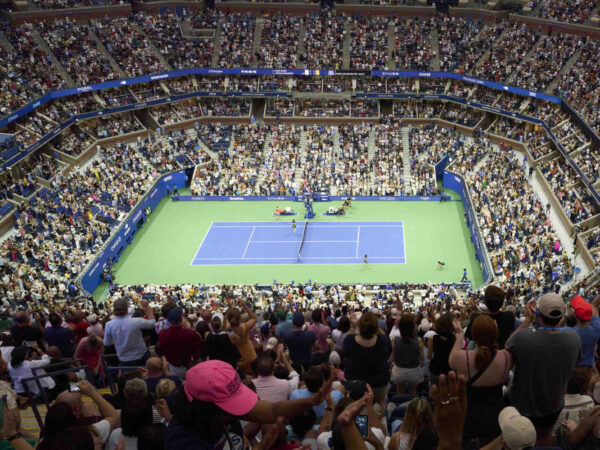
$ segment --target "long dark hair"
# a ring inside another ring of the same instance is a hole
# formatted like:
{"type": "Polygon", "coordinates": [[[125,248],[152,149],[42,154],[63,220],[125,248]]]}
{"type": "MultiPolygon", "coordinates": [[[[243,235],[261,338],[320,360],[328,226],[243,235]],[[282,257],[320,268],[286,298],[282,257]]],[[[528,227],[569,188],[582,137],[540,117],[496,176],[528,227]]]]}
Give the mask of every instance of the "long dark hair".
{"type": "Polygon", "coordinates": [[[185,392],[182,388],[175,397],[173,405],[173,413],[178,422],[190,431],[200,435],[208,441],[212,441],[216,439],[222,434],[223,430],[218,427],[213,426],[215,417],[218,415],[228,414],[213,403],[209,402],[205,402],[195,399],[190,402],[187,397],[185,392]]]}
{"type": "Polygon", "coordinates": [[[407,343],[415,337],[415,324],[413,316],[410,314],[403,314],[399,321],[398,327],[402,338],[405,343],[407,343]]]}

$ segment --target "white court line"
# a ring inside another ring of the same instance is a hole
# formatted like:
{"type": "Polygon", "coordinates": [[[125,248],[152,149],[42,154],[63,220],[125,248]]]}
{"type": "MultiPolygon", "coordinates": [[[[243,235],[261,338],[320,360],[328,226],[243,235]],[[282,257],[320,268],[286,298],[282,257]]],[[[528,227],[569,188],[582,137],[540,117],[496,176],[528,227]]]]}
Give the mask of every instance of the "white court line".
{"type": "MultiPolygon", "coordinates": [[[[404,260],[405,260],[404,264],[408,263],[407,262],[407,253],[405,237],[405,231],[404,226],[403,226],[402,226],[403,244],[404,260]]],[[[403,221],[402,224],[403,225],[403,221]]]]}
{"type": "MultiPolygon", "coordinates": [[[[355,240],[344,240],[334,241],[308,240],[303,241],[306,243],[339,243],[337,242],[344,243],[355,243],[355,240]]],[[[268,241],[266,240],[261,240],[259,241],[252,241],[252,243],[296,243],[301,241],[279,240],[268,241]]]]}
{"type": "MultiPolygon", "coordinates": [[[[355,228],[359,226],[363,228],[403,228],[402,225],[347,225],[325,226],[319,226],[313,223],[310,228],[355,228]]],[[[289,228],[289,226],[276,226],[244,225],[215,225],[214,228],[248,228],[252,227],[259,228],[289,228]]]]}
{"type": "Polygon", "coordinates": [[[197,255],[204,242],[212,227],[214,222],[211,221],[209,228],[205,234],[198,248],[197,249],[191,262],[190,265],[191,266],[195,265],[194,262],[196,261],[197,257],[197,255]]]}
{"type": "Polygon", "coordinates": [[[358,225],[357,230],[356,247],[355,258],[358,258],[359,243],[360,237],[360,232],[361,226],[359,226],[358,225]]]}
{"type": "Polygon", "coordinates": [[[254,234],[256,227],[252,227],[252,230],[247,242],[242,258],[243,259],[245,259],[245,256],[248,249],[250,242],[251,244],[253,234],[254,234]]]}
{"type": "MultiPolygon", "coordinates": [[[[249,257],[245,258],[219,257],[206,257],[204,258],[196,258],[199,260],[263,260],[296,260],[296,257],[249,257]]],[[[349,257],[341,257],[330,256],[326,257],[303,257],[303,259],[353,259],[351,260],[360,259],[361,258],[349,257]]],[[[370,255],[369,259],[404,259],[403,257],[387,256],[371,257],[370,255]]]]}

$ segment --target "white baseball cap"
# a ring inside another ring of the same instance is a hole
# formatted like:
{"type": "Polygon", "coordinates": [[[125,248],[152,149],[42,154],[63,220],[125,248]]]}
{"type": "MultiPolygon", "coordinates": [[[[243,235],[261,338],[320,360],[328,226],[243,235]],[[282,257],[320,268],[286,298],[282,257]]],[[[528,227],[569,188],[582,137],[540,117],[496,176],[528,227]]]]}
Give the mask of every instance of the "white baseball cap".
{"type": "Polygon", "coordinates": [[[503,442],[512,450],[519,450],[535,446],[537,436],[535,428],[532,422],[527,418],[523,416],[513,407],[505,407],[500,413],[498,419],[502,434],[503,442]]]}

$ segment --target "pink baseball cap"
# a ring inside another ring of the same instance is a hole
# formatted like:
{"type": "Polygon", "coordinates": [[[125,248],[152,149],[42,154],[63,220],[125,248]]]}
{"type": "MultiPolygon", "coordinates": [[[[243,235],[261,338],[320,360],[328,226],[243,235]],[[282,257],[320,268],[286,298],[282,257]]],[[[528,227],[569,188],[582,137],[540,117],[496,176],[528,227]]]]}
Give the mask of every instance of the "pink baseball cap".
{"type": "Polygon", "coordinates": [[[190,403],[194,398],[201,401],[214,403],[229,414],[240,416],[247,414],[254,406],[258,399],[257,394],[243,384],[237,372],[230,364],[217,360],[210,360],[196,365],[187,371],[184,390],[190,403]]]}

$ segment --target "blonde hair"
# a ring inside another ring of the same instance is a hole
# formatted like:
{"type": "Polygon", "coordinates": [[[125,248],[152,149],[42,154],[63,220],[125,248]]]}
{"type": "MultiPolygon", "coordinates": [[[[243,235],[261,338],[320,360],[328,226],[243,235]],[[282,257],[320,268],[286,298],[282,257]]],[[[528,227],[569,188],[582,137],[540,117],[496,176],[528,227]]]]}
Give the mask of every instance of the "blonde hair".
{"type": "Polygon", "coordinates": [[[157,399],[161,399],[166,398],[169,394],[175,390],[176,386],[173,380],[166,378],[162,378],[158,383],[155,391],[157,399]]]}
{"type": "Polygon", "coordinates": [[[433,427],[433,415],[431,407],[427,400],[420,398],[414,398],[407,406],[407,407],[403,422],[400,428],[400,432],[410,435],[410,439],[408,448],[412,448],[412,446],[417,437],[425,430],[433,427]]]}

